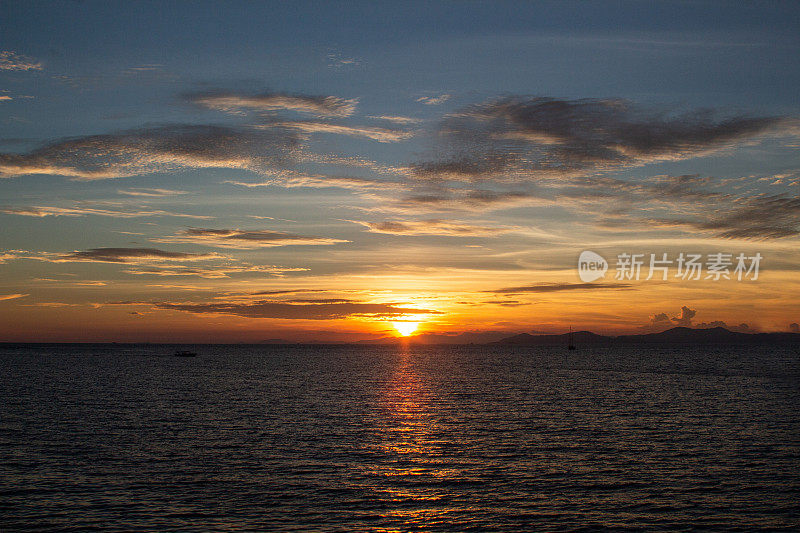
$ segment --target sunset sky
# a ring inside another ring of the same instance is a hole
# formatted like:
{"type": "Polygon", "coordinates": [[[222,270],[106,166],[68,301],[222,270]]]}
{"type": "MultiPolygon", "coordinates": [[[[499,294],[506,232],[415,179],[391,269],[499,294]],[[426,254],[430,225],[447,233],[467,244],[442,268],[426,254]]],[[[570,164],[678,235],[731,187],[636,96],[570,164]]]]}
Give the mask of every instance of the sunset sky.
{"type": "Polygon", "coordinates": [[[345,3],[99,2],[0,2],[0,341],[144,341],[159,342],[360,341],[413,332],[480,340],[521,332],[564,332],[570,327],[611,334],[656,331],[677,325],[722,325],[748,331],[787,331],[800,320],[800,97],[800,4],[793,2],[575,2],[349,2],[345,3]],[[648,281],[650,254],[676,261],[680,254],[701,254],[704,268],[699,280],[678,277],[677,262],[648,281]],[[578,257],[584,249],[598,253],[610,263],[605,277],[588,283],[579,278],[578,257]],[[616,279],[619,254],[644,254],[641,279],[616,279]],[[708,255],[731,254],[730,279],[706,279],[708,255]],[[737,255],[762,257],[757,278],[734,274],[737,255]]]}

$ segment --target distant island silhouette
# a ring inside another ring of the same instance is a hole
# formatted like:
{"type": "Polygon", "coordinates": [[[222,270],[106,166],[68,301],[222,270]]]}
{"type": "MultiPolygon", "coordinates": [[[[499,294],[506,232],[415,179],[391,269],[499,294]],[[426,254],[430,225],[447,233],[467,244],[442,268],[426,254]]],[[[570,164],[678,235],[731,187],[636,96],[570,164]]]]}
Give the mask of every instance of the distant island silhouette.
{"type": "MultiPolygon", "coordinates": [[[[597,334],[590,331],[573,331],[571,341],[577,348],[586,347],[639,344],[655,346],[660,345],[707,345],[800,344],[800,333],[786,332],[754,333],[735,332],[722,327],[704,328],[694,328],[680,326],[657,332],[613,336],[597,334]]],[[[524,333],[512,335],[506,334],[461,334],[457,335],[425,334],[403,338],[388,337],[363,341],[357,344],[392,344],[406,342],[421,344],[479,345],[562,346],[566,349],[570,341],[570,333],[556,334],[534,334],[524,333]],[[485,335],[491,337],[481,339],[485,335]]]]}
{"type": "MultiPolygon", "coordinates": [[[[687,327],[675,327],[661,332],[610,336],[601,335],[588,331],[572,332],[572,338],[577,346],[591,346],[629,344],[674,345],[700,344],[704,345],[715,344],[720,345],[743,344],[762,344],[766,343],[787,344],[800,343],[800,333],[783,332],[761,333],[746,333],[732,331],[722,327],[696,329],[687,327]]],[[[543,346],[560,345],[567,346],[569,333],[552,335],[535,335],[523,333],[492,342],[487,344],[502,345],[536,345],[543,346]]]]}

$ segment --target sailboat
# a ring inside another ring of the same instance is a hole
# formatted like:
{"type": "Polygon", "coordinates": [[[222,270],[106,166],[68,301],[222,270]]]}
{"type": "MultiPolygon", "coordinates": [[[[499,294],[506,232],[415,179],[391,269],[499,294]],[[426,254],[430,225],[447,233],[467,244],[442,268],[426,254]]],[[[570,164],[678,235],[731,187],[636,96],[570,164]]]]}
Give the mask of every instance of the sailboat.
{"type": "Polygon", "coordinates": [[[573,338],[572,327],[570,326],[568,338],[568,350],[575,350],[576,348],[573,342],[573,338]]]}

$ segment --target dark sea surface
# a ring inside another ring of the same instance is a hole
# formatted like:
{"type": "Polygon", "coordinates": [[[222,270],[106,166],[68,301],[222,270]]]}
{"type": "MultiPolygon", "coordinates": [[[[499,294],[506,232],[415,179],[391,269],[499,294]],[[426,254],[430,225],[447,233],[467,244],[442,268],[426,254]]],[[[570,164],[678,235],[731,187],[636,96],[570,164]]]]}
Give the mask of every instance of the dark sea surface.
{"type": "Polygon", "coordinates": [[[469,346],[453,347],[297,346],[196,346],[197,358],[173,358],[174,345],[0,345],[0,530],[237,531],[441,531],[622,530],[800,530],[800,356],[796,347],[726,347],[577,349],[469,346]]]}

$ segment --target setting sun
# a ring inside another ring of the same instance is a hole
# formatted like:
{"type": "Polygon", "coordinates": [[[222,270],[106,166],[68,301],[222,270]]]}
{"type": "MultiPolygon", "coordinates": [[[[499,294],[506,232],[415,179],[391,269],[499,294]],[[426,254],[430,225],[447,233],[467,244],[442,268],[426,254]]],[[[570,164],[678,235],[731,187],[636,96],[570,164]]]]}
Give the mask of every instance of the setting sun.
{"type": "Polygon", "coordinates": [[[408,336],[416,331],[419,326],[419,322],[392,322],[392,324],[397,331],[404,337],[408,336]]]}

